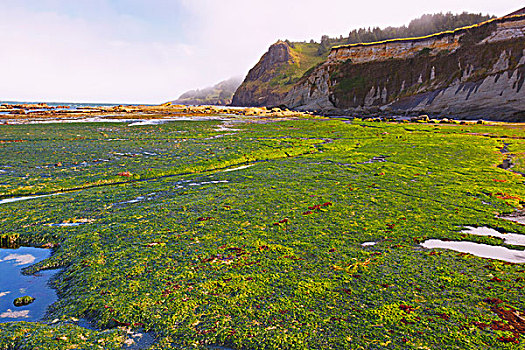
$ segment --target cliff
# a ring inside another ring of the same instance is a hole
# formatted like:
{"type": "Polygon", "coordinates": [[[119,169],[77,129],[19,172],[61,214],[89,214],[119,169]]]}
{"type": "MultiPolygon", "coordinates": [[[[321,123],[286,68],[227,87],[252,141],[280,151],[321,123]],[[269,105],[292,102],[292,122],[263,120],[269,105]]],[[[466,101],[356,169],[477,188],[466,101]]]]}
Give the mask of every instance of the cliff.
{"type": "Polygon", "coordinates": [[[264,54],[258,63],[251,69],[243,82],[234,95],[232,105],[237,106],[247,106],[251,107],[270,106],[276,106],[280,104],[294,85],[309,69],[326,60],[327,55],[318,55],[319,44],[309,43],[294,43],[278,41],[269,48],[268,52],[264,54]]]}
{"type": "Polygon", "coordinates": [[[308,72],[290,87],[289,91],[278,99],[271,100],[271,105],[285,105],[290,108],[315,111],[330,114],[343,114],[347,115],[369,113],[402,114],[414,114],[423,113],[472,119],[477,118],[525,121],[525,90],[523,86],[525,75],[525,15],[517,15],[488,21],[481,24],[418,38],[398,39],[366,44],[357,44],[334,47],[324,62],[308,72]]]}
{"type": "Polygon", "coordinates": [[[239,77],[234,77],[219,83],[212,87],[208,87],[200,90],[191,90],[181,95],[177,100],[171,101],[171,103],[181,105],[229,105],[232,101],[233,96],[236,90],[240,85],[243,80],[239,77]]]}

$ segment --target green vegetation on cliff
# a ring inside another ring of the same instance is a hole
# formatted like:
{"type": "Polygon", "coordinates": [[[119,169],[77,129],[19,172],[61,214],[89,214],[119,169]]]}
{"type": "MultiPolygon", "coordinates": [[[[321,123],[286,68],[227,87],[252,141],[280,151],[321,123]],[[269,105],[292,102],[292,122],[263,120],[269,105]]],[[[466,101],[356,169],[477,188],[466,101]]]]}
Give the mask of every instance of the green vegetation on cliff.
{"type": "Polygon", "coordinates": [[[235,94],[233,100],[233,105],[248,106],[274,106],[279,104],[283,97],[304,74],[313,68],[326,60],[328,53],[318,54],[319,44],[313,43],[278,41],[269,50],[249,73],[244,81],[235,94]]]}
{"type": "Polygon", "coordinates": [[[291,49],[291,53],[292,59],[289,65],[284,65],[277,70],[274,78],[269,82],[273,86],[278,86],[281,92],[289,91],[292,85],[298,81],[307,71],[321,63],[327,58],[327,54],[318,55],[318,51],[319,45],[314,43],[305,43],[301,42],[291,43],[287,43],[291,49]]]}
{"type": "MultiPolygon", "coordinates": [[[[511,36],[510,32],[498,31],[500,22],[510,26],[513,22],[520,23],[521,18],[492,19],[480,25],[474,25],[423,37],[406,39],[411,44],[421,41],[439,40],[441,38],[459,38],[457,48],[449,50],[445,47],[425,47],[404,57],[396,57],[394,52],[390,57],[378,55],[358,64],[347,61],[339,60],[330,66],[329,82],[330,90],[327,94],[335,108],[351,111],[366,106],[370,109],[382,110],[388,113],[400,113],[414,109],[414,113],[433,114],[447,116],[460,116],[466,118],[479,118],[514,121],[523,121],[523,86],[525,79],[525,67],[523,63],[525,40],[522,36],[511,36]],[[499,34],[502,40],[487,40],[499,34]]],[[[354,44],[337,47],[333,50],[354,50],[357,56],[362,48],[366,53],[366,46],[375,44],[378,51],[394,47],[405,39],[394,39],[388,41],[388,45],[383,42],[367,44],[354,44]]]]}

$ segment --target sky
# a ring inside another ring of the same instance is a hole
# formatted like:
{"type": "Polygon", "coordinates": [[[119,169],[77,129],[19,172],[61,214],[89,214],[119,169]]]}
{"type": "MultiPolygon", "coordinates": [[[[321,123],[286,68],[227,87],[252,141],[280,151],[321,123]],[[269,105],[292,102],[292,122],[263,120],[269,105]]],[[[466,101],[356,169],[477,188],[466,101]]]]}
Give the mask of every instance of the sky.
{"type": "Polygon", "coordinates": [[[354,28],[400,26],[424,14],[450,11],[457,14],[464,11],[502,16],[524,7],[523,0],[443,0],[437,1],[403,0],[390,1],[318,0],[28,0],[0,0],[0,101],[92,102],[121,103],[160,103],[174,99],[187,90],[209,86],[233,76],[244,76],[266,51],[270,45],[280,39],[300,41],[313,39],[319,41],[322,35],[345,36],[354,28]]]}

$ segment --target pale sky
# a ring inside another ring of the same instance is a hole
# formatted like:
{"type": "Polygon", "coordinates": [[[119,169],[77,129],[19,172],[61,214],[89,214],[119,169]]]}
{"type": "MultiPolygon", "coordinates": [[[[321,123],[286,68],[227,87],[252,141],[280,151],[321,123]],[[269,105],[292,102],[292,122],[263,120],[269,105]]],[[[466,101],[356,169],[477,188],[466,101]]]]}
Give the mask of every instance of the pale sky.
{"type": "Polygon", "coordinates": [[[149,103],[159,103],[174,99],[187,90],[209,86],[233,76],[244,76],[275,41],[285,39],[300,41],[314,39],[318,41],[323,34],[333,36],[346,35],[354,28],[374,26],[384,27],[408,24],[410,20],[427,13],[448,12],[458,13],[464,11],[502,16],[524,7],[523,0],[451,0],[429,1],[413,0],[377,1],[327,0],[63,0],[0,0],[0,100],[19,101],[149,103]]]}

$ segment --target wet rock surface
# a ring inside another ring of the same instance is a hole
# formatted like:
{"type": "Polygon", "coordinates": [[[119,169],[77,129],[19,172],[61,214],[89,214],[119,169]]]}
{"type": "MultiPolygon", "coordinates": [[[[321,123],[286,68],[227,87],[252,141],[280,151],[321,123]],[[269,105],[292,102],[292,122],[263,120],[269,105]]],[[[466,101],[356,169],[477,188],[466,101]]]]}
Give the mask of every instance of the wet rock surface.
{"type": "MultiPolygon", "coordinates": [[[[238,348],[292,348],[301,342],[308,348],[368,348],[371,339],[379,339],[395,350],[411,346],[433,348],[498,348],[500,335],[489,329],[472,331],[472,322],[489,323],[498,317],[482,299],[498,296],[517,310],[523,309],[523,264],[476,257],[472,254],[419,247],[429,238],[483,242],[492,247],[503,244],[502,239],[459,232],[466,225],[505,227],[500,232],[525,233],[522,226],[493,217],[497,213],[508,213],[525,198],[522,178],[494,166],[504,158],[499,151],[503,136],[522,135],[524,128],[516,125],[396,123],[377,123],[360,120],[344,123],[335,119],[284,120],[277,123],[255,122],[240,124],[238,134],[215,138],[220,121],[179,122],[131,127],[126,124],[77,124],[2,126],[2,132],[11,139],[26,140],[2,148],[2,163],[13,165],[13,173],[1,176],[10,186],[0,188],[6,194],[15,197],[60,190],[64,195],[2,204],[0,214],[3,231],[21,238],[60,244],[44,267],[63,266],[54,284],[61,297],[51,308],[52,322],[3,324],[0,340],[12,337],[27,348],[96,347],[101,337],[118,332],[118,350],[127,339],[126,330],[154,332],[157,348],[198,348],[216,344],[238,348]],[[91,331],[67,320],[74,318],[91,318],[101,328],[91,331]],[[72,164],[113,158],[116,152],[118,160],[75,169],[72,164]],[[90,182],[101,186],[63,192],[90,182]],[[229,172],[223,171],[253,164],[257,166],[229,172]],[[33,144],[47,150],[37,156],[33,144]],[[360,246],[364,242],[380,242],[376,245],[360,246]],[[86,222],[77,226],[54,226],[86,222]],[[39,345],[45,339],[52,345],[39,345]]],[[[11,289],[3,312],[16,322],[32,315],[31,308],[43,299],[29,289],[15,296],[11,289]],[[17,309],[12,306],[14,298],[27,295],[36,297],[35,303],[17,309]]],[[[509,149],[516,153],[524,151],[521,139],[509,139],[509,149]]],[[[24,252],[5,261],[16,264],[33,260],[24,252]]],[[[105,342],[103,348],[114,349],[105,342]]]]}

